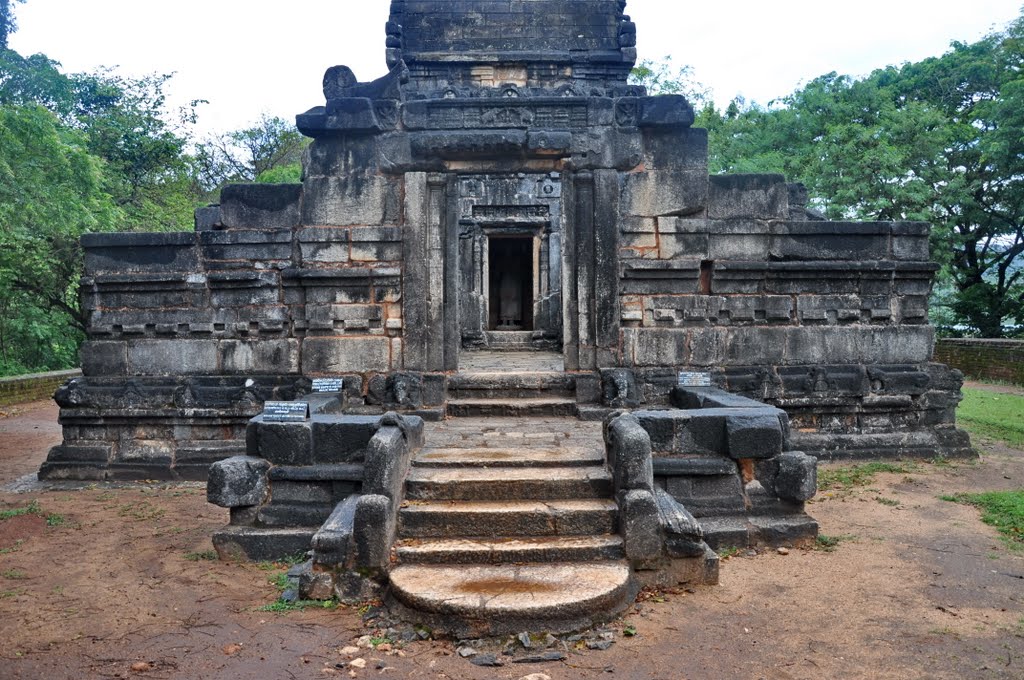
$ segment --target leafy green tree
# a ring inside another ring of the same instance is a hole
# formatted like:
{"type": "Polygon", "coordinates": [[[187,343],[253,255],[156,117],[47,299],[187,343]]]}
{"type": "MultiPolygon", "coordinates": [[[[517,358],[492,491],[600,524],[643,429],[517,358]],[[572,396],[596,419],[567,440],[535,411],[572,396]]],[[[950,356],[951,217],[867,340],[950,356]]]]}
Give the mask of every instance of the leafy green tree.
{"type": "Polygon", "coordinates": [[[236,182],[256,182],[297,181],[301,171],[301,161],[302,155],[309,142],[296,128],[293,124],[281,118],[264,115],[250,127],[211,137],[196,146],[196,161],[199,184],[207,191],[213,192],[226,184],[236,182]]]}
{"type": "Polygon", "coordinates": [[[9,35],[17,30],[17,24],[14,15],[14,4],[19,3],[24,3],[26,0],[0,0],[0,50],[7,49],[9,35]]]}
{"type": "Polygon", "coordinates": [[[63,368],[73,361],[85,322],[78,305],[77,284],[81,269],[81,250],[77,241],[82,233],[115,229],[124,217],[104,188],[103,162],[88,152],[85,138],[80,132],[61,125],[55,115],[39,105],[18,106],[0,106],[0,301],[0,358],[7,370],[63,368]]]}
{"type": "Polygon", "coordinates": [[[695,108],[702,108],[711,102],[711,90],[695,78],[692,67],[675,65],[671,56],[666,56],[660,60],[643,59],[633,69],[629,78],[629,84],[644,86],[651,96],[674,94],[684,95],[695,108]]]}
{"type": "MultiPolygon", "coordinates": [[[[188,140],[179,121],[166,112],[162,89],[167,79],[164,75],[131,80],[106,73],[66,75],[59,70],[59,65],[40,54],[25,58],[10,50],[0,50],[0,373],[62,368],[74,365],[85,322],[78,303],[77,287],[83,264],[79,238],[85,232],[124,230],[190,229],[195,198],[191,159],[185,152],[188,140]]],[[[195,110],[186,110],[186,124],[195,110]]]]}

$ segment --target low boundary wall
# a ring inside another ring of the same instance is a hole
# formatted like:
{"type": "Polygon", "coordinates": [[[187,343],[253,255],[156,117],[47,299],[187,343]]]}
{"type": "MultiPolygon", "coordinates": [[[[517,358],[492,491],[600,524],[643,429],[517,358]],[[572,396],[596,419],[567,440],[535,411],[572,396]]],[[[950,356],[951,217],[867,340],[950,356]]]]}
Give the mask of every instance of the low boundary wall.
{"type": "Polygon", "coordinates": [[[968,378],[974,379],[1000,381],[1024,385],[1024,340],[942,338],[936,341],[935,360],[962,371],[968,378]]]}
{"type": "Polygon", "coordinates": [[[70,378],[79,377],[83,372],[79,369],[25,375],[4,378],[0,378],[0,406],[10,405],[51,398],[58,387],[70,378]]]}

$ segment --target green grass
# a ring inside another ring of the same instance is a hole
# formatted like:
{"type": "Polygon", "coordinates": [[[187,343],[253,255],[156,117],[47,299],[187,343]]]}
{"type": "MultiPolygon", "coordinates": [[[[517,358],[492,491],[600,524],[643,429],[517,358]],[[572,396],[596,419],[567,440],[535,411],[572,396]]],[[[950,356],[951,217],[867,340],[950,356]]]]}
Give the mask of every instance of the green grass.
{"type": "Polygon", "coordinates": [[[1024,447],[1024,397],[1015,395],[968,388],[963,388],[964,398],[957,410],[957,422],[972,434],[1001,440],[1014,447],[1024,447]]]}
{"type": "Polygon", "coordinates": [[[218,557],[216,551],[212,550],[205,551],[188,552],[184,556],[186,560],[198,562],[199,561],[216,561],[218,557]]]}
{"type": "Polygon", "coordinates": [[[900,506],[900,501],[881,496],[877,496],[874,500],[879,503],[886,506],[891,507],[896,507],[900,506]]]}
{"type": "Polygon", "coordinates": [[[3,578],[13,580],[21,580],[29,578],[26,573],[20,570],[16,569],[8,569],[0,573],[3,578]]]}
{"type": "Polygon", "coordinates": [[[854,540],[855,536],[849,535],[830,536],[823,534],[819,534],[816,539],[813,548],[825,552],[833,552],[842,542],[854,540]]]}
{"type": "Polygon", "coordinates": [[[916,471],[917,467],[910,463],[871,462],[863,464],[818,470],[818,491],[836,490],[845,491],[855,488],[870,485],[878,473],[888,473],[905,474],[916,471]]]}
{"type": "Polygon", "coordinates": [[[39,514],[41,511],[37,501],[33,500],[26,506],[18,508],[7,509],[0,511],[0,521],[9,519],[20,516],[31,514],[39,514]]]}
{"type": "Polygon", "coordinates": [[[41,508],[36,500],[32,500],[28,505],[17,508],[8,509],[0,511],[0,521],[7,520],[15,517],[29,515],[41,515],[45,520],[48,527],[58,527],[66,525],[68,521],[66,517],[60,514],[44,512],[41,508]]]}
{"type": "Polygon", "coordinates": [[[727,547],[723,548],[717,551],[721,559],[726,560],[731,558],[739,554],[740,550],[738,547],[732,546],[727,547]]]}
{"type": "Polygon", "coordinates": [[[1009,548],[1016,552],[1024,551],[1024,489],[1013,491],[991,492],[972,494],[960,494],[941,496],[942,500],[972,505],[982,511],[982,521],[996,528],[1009,548]]]}
{"type": "Polygon", "coordinates": [[[331,609],[337,606],[337,602],[333,600],[322,601],[312,600],[298,600],[294,602],[286,602],[282,600],[277,601],[259,608],[258,611],[268,612],[283,613],[295,611],[302,611],[308,608],[316,608],[331,609]]]}

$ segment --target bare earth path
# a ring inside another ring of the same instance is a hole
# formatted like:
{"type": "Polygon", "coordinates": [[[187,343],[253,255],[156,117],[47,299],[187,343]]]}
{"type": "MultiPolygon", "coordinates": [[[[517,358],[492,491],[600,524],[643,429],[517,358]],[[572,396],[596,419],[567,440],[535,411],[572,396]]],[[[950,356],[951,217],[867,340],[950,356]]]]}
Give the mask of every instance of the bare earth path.
{"type": "Polygon", "coordinates": [[[938,500],[939,494],[1024,487],[1024,452],[986,443],[982,462],[951,467],[923,464],[910,473],[879,475],[869,488],[821,496],[809,507],[827,536],[843,537],[833,552],[799,550],[734,557],[723,562],[722,585],[648,598],[613,628],[617,641],[608,651],[570,649],[566,661],[480,668],[459,657],[449,641],[413,642],[399,650],[339,652],[367,633],[356,608],[322,609],[276,614],[257,610],[277,597],[269,572],[258,567],[187,559],[186,554],[210,550],[209,534],[226,520],[225,511],[207,504],[202,486],[147,485],[13,492],[9,483],[37,469],[49,446],[59,441],[55,407],[45,402],[4,409],[0,422],[0,496],[0,510],[37,503],[41,513],[0,520],[0,678],[322,678],[326,677],[443,678],[519,678],[535,672],[554,678],[770,678],[1024,678],[1024,554],[1010,554],[972,508],[938,500]],[[627,625],[636,629],[635,637],[621,635],[627,625]]]}

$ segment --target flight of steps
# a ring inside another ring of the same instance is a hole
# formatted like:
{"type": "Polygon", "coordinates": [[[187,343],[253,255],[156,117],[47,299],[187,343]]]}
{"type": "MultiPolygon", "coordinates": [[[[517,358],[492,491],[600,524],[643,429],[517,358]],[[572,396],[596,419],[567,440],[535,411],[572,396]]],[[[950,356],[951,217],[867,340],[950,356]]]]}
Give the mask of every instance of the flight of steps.
{"type": "Polygon", "coordinates": [[[576,416],[578,412],[575,396],[576,387],[574,375],[558,371],[530,371],[526,372],[492,371],[459,372],[449,379],[447,389],[448,398],[447,414],[453,417],[491,417],[576,416]]]}
{"type": "MultiPolygon", "coordinates": [[[[551,431],[554,418],[507,420],[466,440],[427,448],[417,457],[407,478],[405,502],[399,513],[399,538],[393,551],[397,566],[390,572],[391,596],[425,622],[459,636],[494,635],[527,630],[567,631],[612,618],[627,605],[635,593],[618,531],[618,508],[612,497],[612,481],[604,461],[603,449],[595,446],[572,447],[570,436],[551,431]]],[[[435,429],[454,428],[457,441],[459,420],[434,425],[435,429]]]]}

